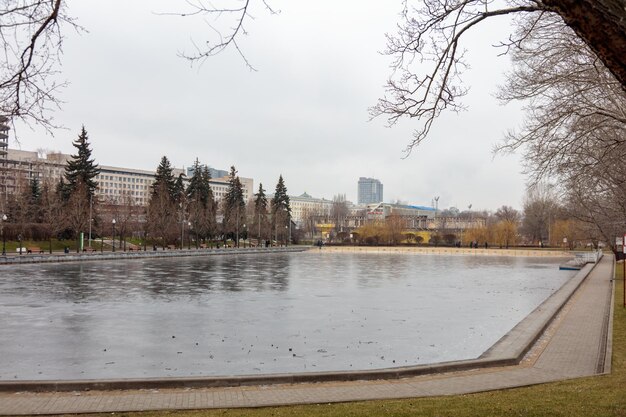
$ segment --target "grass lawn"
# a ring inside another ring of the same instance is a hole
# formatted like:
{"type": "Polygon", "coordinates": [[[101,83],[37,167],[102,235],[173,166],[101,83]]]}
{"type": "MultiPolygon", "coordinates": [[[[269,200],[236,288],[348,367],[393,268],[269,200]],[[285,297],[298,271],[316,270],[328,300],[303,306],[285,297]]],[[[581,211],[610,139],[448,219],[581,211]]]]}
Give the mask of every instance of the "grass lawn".
{"type": "MultiPolygon", "coordinates": [[[[117,416],[147,417],[244,416],[258,417],[281,416],[450,416],[458,417],[469,416],[574,416],[586,417],[595,416],[626,416],[626,310],[622,306],[623,281],[616,281],[614,313],[612,372],[610,375],[578,379],[529,387],[458,396],[363,402],[249,409],[155,412],[131,413],[113,413],[117,416]]],[[[620,263],[616,269],[616,279],[622,280],[622,267],[620,263]]]]}
{"type": "MultiPolygon", "coordinates": [[[[62,240],[52,239],[52,252],[62,252],[66,246],[70,248],[70,252],[76,252],[77,242],[76,240],[62,240]]],[[[21,242],[23,248],[34,247],[38,247],[48,253],[50,248],[50,241],[44,241],[24,240],[21,242]]],[[[9,254],[15,254],[19,245],[18,241],[5,241],[6,251],[9,254]]],[[[100,240],[93,239],[91,246],[99,251],[102,244],[100,240]]],[[[104,251],[110,251],[111,249],[110,245],[104,244],[104,251]]],[[[88,247],[88,241],[86,237],[84,241],[84,246],[88,247]]]]}

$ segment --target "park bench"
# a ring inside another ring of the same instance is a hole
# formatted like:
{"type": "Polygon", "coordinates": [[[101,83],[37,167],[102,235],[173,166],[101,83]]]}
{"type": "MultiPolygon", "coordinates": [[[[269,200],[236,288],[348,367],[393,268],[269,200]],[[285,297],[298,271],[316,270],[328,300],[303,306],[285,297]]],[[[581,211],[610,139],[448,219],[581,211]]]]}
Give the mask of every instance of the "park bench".
{"type": "Polygon", "coordinates": [[[43,254],[44,252],[45,251],[40,248],[35,246],[25,248],[27,249],[26,253],[28,254],[37,253],[43,254]]]}
{"type": "Polygon", "coordinates": [[[83,252],[95,252],[96,250],[95,248],[91,247],[85,247],[84,249],[83,247],[83,252]]]}
{"type": "Polygon", "coordinates": [[[167,248],[171,250],[173,250],[177,249],[177,246],[175,245],[168,245],[167,248]]]}
{"type": "Polygon", "coordinates": [[[207,249],[207,244],[200,244],[199,248],[200,247],[202,249],[207,249]]]}

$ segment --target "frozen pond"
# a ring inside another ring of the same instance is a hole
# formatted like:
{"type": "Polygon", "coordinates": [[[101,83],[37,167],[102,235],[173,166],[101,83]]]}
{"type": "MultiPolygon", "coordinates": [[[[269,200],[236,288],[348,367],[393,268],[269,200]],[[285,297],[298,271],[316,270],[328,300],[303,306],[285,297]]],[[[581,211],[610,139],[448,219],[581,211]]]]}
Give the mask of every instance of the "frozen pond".
{"type": "Polygon", "coordinates": [[[359,253],[330,253],[314,251],[302,253],[242,255],[12,266],[0,266],[0,380],[120,378],[233,375],[268,373],[371,369],[429,363],[478,357],[570,278],[575,272],[557,270],[561,259],[541,258],[359,253]]]}

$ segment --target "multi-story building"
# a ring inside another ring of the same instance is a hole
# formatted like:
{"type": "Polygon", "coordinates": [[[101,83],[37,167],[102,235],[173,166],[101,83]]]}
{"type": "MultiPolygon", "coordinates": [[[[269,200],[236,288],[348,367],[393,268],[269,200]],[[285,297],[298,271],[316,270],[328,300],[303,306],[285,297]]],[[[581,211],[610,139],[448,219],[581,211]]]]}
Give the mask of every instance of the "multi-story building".
{"type": "MultiPolygon", "coordinates": [[[[18,192],[21,187],[27,186],[33,178],[38,178],[42,181],[48,181],[51,185],[59,182],[65,171],[65,167],[71,155],[59,153],[38,154],[37,152],[8,149],[3,174],[4,192],[8,195],[18,192]]],[[[95,194],[105,202],[116,204],[124,203],[130,198],[135,205],[148,205],[151,193],[151,186],[154,181],[155,171],[99,165],[100,173],[95,179],[99,183],[95,194]]],[[[210,183],[214,196],[218,202],[222,199],[228,189],[228,177],[211,179],[210,183]]],[[[253,179],[240,177],[243,189],[244,198],[247,202],[253,196],[253,179]]],[[[176,178],[185,172],[183,169],[173,168],[173,173],[176,178]]]]}
{"type": "MultiPolygon", "coordinates": [[[[207,168],[212,179],[213,178],[218,178],[227,177],[229,174],[229,172],[225,170],[219,170],[203,164],[199,166],[203,168],[205,167],[207,168]]],[[[192,166],[187,168],[186,173],[187,177],[189,177],[193,176],[194,171],[194,167],[192,166]]]]}
{"type": "Polygon", "coordinates": [[[358,183],[358,205],[364,205],[376,203],[381,203],[383,200],[383,184],[377,179],[372,178],[360,177],[358,183]]]}
{"type": "Polygon", "coordinates": [[[8,123],[9,121],[7,117],[0,115],[0,159],[6,159],[8,147],[8,135],[9,127],[8,123]]]}
{"type": "Polygon", "coordinates": [[[306,218],[311,216],[320,217],[328,217],[332,209],[333,201],[322,198],[314,198],[305,192],[299,196],[289,196],[292,220],[296,225],[300,226],[306,218]]]}
{"type": "MultiPolygon", "coordinates": [[[[216,200],[219,203],[227,193],[229,184],[229,176],[225,176],[220,178],[212,178],[210,181],[210,185],[216,200]]],[[[244,199],[245,202],[249,202],[252,198],[254,194],[253,187],[253,178],[239,177],[242,187],[244,199]]]]}
{"type": "MultiPolygon", "coordinates": [[[[9,127],[8,123],[9,121],[7,117],[0,115],[0,194],[0,202],[4,201],[4,200],[8,194],[8,191],[6,186],[7,174],[6,170],[8,147],[8,137],[9,127]]],[[[0,205],[0,209],[4,210],[3,209],[3,205],[0,205]]]]}

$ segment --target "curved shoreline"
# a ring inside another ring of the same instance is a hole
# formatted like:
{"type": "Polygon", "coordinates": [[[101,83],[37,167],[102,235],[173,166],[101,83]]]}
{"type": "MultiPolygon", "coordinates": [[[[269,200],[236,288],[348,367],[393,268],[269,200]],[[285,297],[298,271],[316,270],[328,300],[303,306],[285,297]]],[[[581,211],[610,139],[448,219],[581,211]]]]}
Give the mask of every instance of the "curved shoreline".
{"type": "MultiPolygon", "coordinates": [[[[110,252],[34,254],[25,254],[21,255],[15,254],[0,256],[0,266],[20,264],[77,262],[111,260],[123,260],[153,258],[166,258],[224,255],[315,251],[319,251],[317,247],[305,246],[288,246],[290,247],[248,248],[194,249],[173,250],[110,252]]],[[[320,252],[339,253],[343,252],[360,253],[402,253],[448,255],[514,256],[543,257],[573,257],[572,253],[566,251],[554,250],[520,249],[499,249],[440,247],[380,247],[358,246],[324,246],[320,252]]]]}
{"type": "Polygon", "coordinates": [[[574,253],[563,250],[545,249],[521,249],[517,248],[513,249],[486,248],[448,247],[406,247],[402,246],[396,247],[372,246],[324,246],[320,252],[341,252],[364,253],[407,253],[424,254],[447,255],[508,256],[547,257],[572,257],[574,253]]]}
{"type": "Polygon", "coordinates": [[[306,251],[308,247],[291,246],[289,247],[254,248],[232,248],[210,249],[196,249],[144,251],[108,252],[78,253],[29,254],[17,255],[8,255],[0,258],[0,266],[6,265],[47,263],[84,262],[93,261],[145,259],[208,256],[246,254],[297,252],[306,251]]]}
{"type": "MultiPolygon", "coordinates": [[[[169,388],[233,387],[251,385],[264,385],[314,382],[394,379],[422,375],[482,368],[515,365],[519,363],[565,304],[573,295],[597,264],[588,264],[490,348],[476,359],[403,367],[378,369],[374,370],[281,374],[274,374],[210,377],[181,377],[129,379],[81,380],[40,380],[18,381],[0,381],[0,391],[8,392],[29,391],[33,392],[54,391],[115,390],[169,388]]],[[[221,250],[225,253],[233,254],[238,252],[221,250]]]]}

